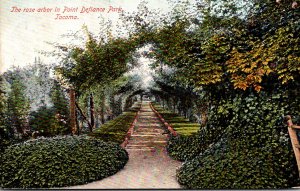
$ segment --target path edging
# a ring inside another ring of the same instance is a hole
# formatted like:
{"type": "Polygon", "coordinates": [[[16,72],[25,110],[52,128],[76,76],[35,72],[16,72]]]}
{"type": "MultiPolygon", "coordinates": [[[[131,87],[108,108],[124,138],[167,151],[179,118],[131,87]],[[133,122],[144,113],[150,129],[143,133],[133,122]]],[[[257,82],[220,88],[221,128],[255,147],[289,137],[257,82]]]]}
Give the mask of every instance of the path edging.
{"type": "Polygon", "coordinates": [[[130,126],[127,132],[125,139],[121,145],[119,145],[123,148],[125,148],[129,142],[129,140],[132,134],[133,134],[135,123],[136,125],[138,114],[139,116],[141,106],[140,104],[140,107],[138,111],[137,111],[133,121],[130,126]]]}
{"type": "Polygon", "coordinates": [[[161,121],[165,126],[171,133],[173,136],[177,136],[179,134],[170,126],[172,125],[168,124],[160,114],[160,113],[156,111],[152,105],[152,104],[150,101],[149,104],[153,112],[158,116],[161,121]]]}

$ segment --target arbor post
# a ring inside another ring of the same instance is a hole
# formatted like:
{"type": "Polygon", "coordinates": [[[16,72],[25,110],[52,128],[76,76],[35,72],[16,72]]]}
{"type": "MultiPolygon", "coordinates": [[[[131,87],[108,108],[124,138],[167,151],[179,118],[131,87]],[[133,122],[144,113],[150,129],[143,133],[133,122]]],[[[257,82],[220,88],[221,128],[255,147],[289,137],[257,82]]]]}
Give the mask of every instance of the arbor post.
{"type": "Polygon", "coordinates": [[[91,92],[90,97],[90,119],[91,127],[90,131],[92,132],[95,127],[95,123],[94,110],[94,102],[93,95],[91,92]]]}
{"type": "Polygon", "coordinates": [[[289,115],[285,117],[286,122],[288,126],[288,131],[291,141],[293,149],[297,163],[299,176],[300,176],[300,148],[299,141],[297,135],[296,129],[300,129],[300,126],[294,125],[293,123],[290,115],[289,115]]]}
{"type": "Polygon", "coordinates": [[[70,101],[70,128],[73,135],[77,134],[76,133],[77,128],[76,125],[76,113],[75,98],[75,91],[74,89],[70,89],[69,91],[70,101]]]}

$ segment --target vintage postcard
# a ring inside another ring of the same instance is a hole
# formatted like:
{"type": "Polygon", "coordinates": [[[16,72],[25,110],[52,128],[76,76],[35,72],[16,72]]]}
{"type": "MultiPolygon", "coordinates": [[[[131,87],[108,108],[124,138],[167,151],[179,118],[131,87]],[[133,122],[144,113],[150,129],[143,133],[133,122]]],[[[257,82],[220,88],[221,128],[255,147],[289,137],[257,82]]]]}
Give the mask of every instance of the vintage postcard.
{"type": "Polygon", "coordinates": [[[4,189],[159,189],[281,189],[299,187],[300,152],[299,148],[300,98],[300,0],[294,0],[74,0],[1,0],[0,7],[0,187],[4,189]]]}

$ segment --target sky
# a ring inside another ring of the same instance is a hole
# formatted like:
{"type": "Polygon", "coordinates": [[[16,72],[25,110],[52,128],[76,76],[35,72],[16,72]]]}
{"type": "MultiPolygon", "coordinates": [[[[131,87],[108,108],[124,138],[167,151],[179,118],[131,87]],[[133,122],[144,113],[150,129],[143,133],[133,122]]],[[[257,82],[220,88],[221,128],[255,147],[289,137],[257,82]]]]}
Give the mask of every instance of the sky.
{"type": "MultiPolygon", "coordinates": [[[[119,13],[117,11],[121,9],[126,12],[131,12],[137,9],[137,5],[143,0],[0,0],[0,7],[0,73],[3,73],[13,65],[21,67],[34,62],[35,57],[40,57],[44,63],[51,62],[51,59],[45,57],[38,52],[43,51],[50,51],[54,48],[45,42],[62,42],[67,39],[62,38],[61,35],[81,30],[82,26],[86,25],[91,32],[95,34],[101,29],[101,25],[99,23],[99,17],[112,20],[112,22],[117,22],[119,13]],[[68,16],[77,17],[77,19],[57,19],[57,13],[61,16],[68,16]],[[102,12],[91,12],[87,13],[91,8],[106,9],[102,12]],[[109,11],[110,7],[114,8],[109,11]],[[85,13],[79,13],[83,11],[85,13]]],[[[162,11],[169,11],[167,0],[150,0],[148,6],[153,9],[159,9],[162,11]]]]}

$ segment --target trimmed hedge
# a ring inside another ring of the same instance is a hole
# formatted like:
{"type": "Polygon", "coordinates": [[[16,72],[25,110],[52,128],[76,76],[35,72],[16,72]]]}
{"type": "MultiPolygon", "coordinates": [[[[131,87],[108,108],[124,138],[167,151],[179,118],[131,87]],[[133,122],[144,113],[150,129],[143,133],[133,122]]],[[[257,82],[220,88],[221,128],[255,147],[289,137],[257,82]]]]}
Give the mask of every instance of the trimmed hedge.
{"type": "Polygon", "coordinates": [[[202,152],[205,150],[201,143],[201,141],[197,135],[185,136],[180,135],[175,137],[173,136],[172,135],[168,141],[167,148],[168,153],[173,159],[181,161],[184,161],[192,159],[197,156],[202,152]]]}
{"type": "Polygon", "coordinates": [[[1,156],[0,185],[4,188],[44,188],[61,187],[82,184],[97,180],[99,180],[114,174],[124,167],[128,160],[128,153],[117,144],[103,142],[103,141],[80,136],[81,137],[65,136],[66,137],[45,138],[28,141],[20,144],[13,145],[7,148],[1,156]]]}
{"type": "Polygon", "coordinates": [[[215,143],[219,142],[224,134],[224,131],[229,124],[226,118],[226,114],[222,113],[212,114],[209,119],[210,119],[205,127],[203,127],[199,130],[197,134],[188,135],[184,135],[180,134],[176,137],[171,137],[168,142],[167,149],[168,152],[171,157],[177,160],[184,161],[190,160],[196,157],[207,150],[211,146],[215,143]]]}
{"type": "Polygon", "coordinates": [[[181,161],[185,161],[190,160],[194,158],[203,152],[213,143],[221,137],[220,130],[225,129],[226,123],[219,123],[220,116],[213,115],[211,119],[208,123],[206,127],[200,128],[200,124],[196,123],[192,123],[187,119],[177,114],[171,112],[164,109],[157,103],[153,103],[154,108],[158,111],[167,122],[175,129],[179,136],[174,137],[172,135],[168,141],[167,148],[168,153],[173,159],[181,161]],[[218,117],[218,119],[214,120],[215,117],[218,117]]]}
{"type": "Polygon", "coordinates": [[[133,121],[137,111],[139,110],[141,103],[137,103],[126,112],[124,112],[120,115],[114,119],[104,124],[98,129],[88,135],[91,136],[95,138],[98,138],[107,142],[112,142],[120,144],[123,142],[127,134],[129,128],[133,121]]]}
{"type": "Polygon", "coordinates": [[[293,186],[299,185],[299,180],[297,171],[297,167],[288,137],[282,134],[280,139],[278,139],[271,144],[259,147],[250,147],[246,148],[236,143],[236,145],[228,143],[228,140],[222,139],[217,143],[213,144],[209,148],[199,155],[191,160],[185,162],[181,168],[177,172],[177,178],[180,184],[184,185],[186,188],[201,189],[278,189],[289,188],[293,186]]]}
{"type": "MultiPolygon", "coordinates": [[[[172,157],[178,158],[186,161],[178,172],[177,176],[179,183],[188,188],[197,189],[268,189],[289,188],[299,184],[298,172],[294,154],[287,131],[287,125],[283,123],[282,115],[297,113],[299,110],[291,110],[284,97],[277,96],[257,95],[252,94],[250,95],[236,95],[234,98],[220,101],[218,106],[212,109],[207,126],[199,131],[199,135],[187,137],[174,137],[169,141],[168,150],[172,157]]],[[[291,105],[295,104],[290,100],[291,105]]]]}
{"type": "Polygon", "coordinates": [[[199,147],[199,145],[203,145],[203,143],[201,143],[202,139],[200,139],[197,132],[200,130],[200,124],[196,123],[192,123],[187,119],[175,113],[173,113],[167,110],[162,108],[159,104],[155,103],[152,103],[153,107],[160,113],[165,120],[165,121],[169,123],[172,127],[178,134],[179,135],[175,137],[173,136],[172,135],[168,141],[167,148],[168,154],[174,159],[182,161],[192,159],[197,156],[202,152],[206,149],[203,147],[199,147]]]}
{"type": "MultiPolygon", "coordinates": [[[[288,176],[289,170],[284,170],[277,161],[278,160],[267,148],[256,148],[247,151],[231,152],[217,152],[213,154],[202,157],[197,157],[185,163],[179,171],[178,170],[177,176],[180,184],[186,185],[187,188],[200,189],[261,189],[288,188],[290,184],[289,180],[293,175],[288,176]]],[[[287,165],[285,161],[282,165],[287,165]]]]}
{"type": "Polygon", "coordinates": [[[153,107],[158,111],[165,120],[165,121],[169,123],[176,132],[181,135],[192,135],[197,133],[197,132],[200,128],[200,124],[196,123],[189,122],[189,120],[175,113],[173,113],[167,110],[162,108],[159,104],[155,103],[152,103],[153,107]]]}

